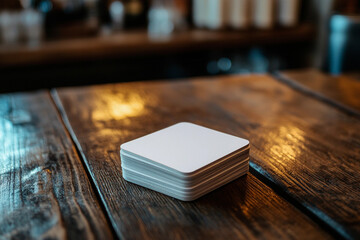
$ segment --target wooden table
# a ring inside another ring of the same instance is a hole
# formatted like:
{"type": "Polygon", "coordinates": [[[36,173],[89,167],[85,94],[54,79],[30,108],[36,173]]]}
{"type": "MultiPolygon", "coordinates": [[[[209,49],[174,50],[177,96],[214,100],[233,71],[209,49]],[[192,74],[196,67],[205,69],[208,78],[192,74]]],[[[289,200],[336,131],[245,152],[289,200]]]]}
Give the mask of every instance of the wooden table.
{"type": "Polygon", "coordinates": [[[211,77],[164,82],[142,82],[55,89],[50,94],[44,91],[34,93],[2,95],[0,99],[0,123],[2,144],[0,148],[0,237],[8,238],[101,239],[258,239],[360,239],[360,120],[358,116],[294,89],[270,76],[264,75],[234,76],[211,77]],[[121,175],[120,144],[181,121],[191,122],[249,139],[251,143],[250,164],[250,173],[220,188],[193,202],[183,202],[125,181],[121,175]]]}
{"type": "Polygon", "coordinates": [[[333,76],[319,71],[315,69],[306,69],[302,70],[285,71],[277,74],[278,78],[296,89],[321,100],[354,115],[360,116],[360,75],[357,73],[345,74],[338,76],[333,76]]]}

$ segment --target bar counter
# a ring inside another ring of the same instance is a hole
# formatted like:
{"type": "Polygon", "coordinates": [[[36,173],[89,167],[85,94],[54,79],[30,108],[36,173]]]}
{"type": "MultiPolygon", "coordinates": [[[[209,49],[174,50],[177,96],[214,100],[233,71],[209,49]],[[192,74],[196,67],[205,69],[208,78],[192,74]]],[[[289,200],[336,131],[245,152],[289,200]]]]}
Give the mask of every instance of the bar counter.
{"type": "Polygon", "coordinates": [[[340,77],[337,84],[327,84],[327,80],[315,77],[306,70],[298,70],[296,74],[292,72],[282,72],[275,75],[235,75],[195,78],[172,81],[151,81],[62,88],[35,92],[6,94],[0,95],[0,138],[2,143],[0,147],[0,239],[32,239],[36,238],[59,239],[245,239],[360,239],[360,131],[359,98],[354,95],[351,101],[329,93],[341,91],[351,76],[340,77]],[[120,153],[120,144],[171,125],[179,122],[191,122],[250,140],[250,173],[192,202],[183,202],[125,181],[122,177],[120,153]],[[327,89],[311,88],[306,82],[315,83],[322,80],[327,89]],[[305,74],[305,84],[297,79],[300,73],[305,74]]]}

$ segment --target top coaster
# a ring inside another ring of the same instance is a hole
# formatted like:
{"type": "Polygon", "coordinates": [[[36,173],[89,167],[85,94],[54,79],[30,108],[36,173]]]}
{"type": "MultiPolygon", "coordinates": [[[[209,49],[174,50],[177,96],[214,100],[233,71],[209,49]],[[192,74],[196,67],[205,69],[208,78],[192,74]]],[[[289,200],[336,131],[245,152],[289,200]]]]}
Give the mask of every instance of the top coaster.
{"type": "Polygon", "coordinates": [[[249,145],[249,141],[244,139],[227,134],[197,125],[192,123],[182,122],[123,144],[121,146],[122,150],[135,154],[145,159],[172,169],[184,174],[190,174],[224,157],[242,149],[246,149],[249,145]]]}

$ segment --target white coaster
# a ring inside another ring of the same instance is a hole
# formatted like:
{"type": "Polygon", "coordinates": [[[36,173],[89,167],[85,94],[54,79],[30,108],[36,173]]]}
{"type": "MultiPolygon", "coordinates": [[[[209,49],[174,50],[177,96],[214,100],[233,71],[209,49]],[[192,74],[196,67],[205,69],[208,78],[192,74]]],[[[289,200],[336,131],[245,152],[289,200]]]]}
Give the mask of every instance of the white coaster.
{"type": "Polygon", "coordinates": [[[138,158],[134,155],[128,155],[121,151],[121,166],[123,170],[129,169],[133,171],[141,173],[148,176],[154,176],[159,179],[165,182],[173,183],[179,186],[184,187],[192,187],[207,180],[208,179],[216,175],[221,174],[232,168],[241,164],[245,164],[248,165],[249,157],[248,151],[245,152],[232,157],[227,159],[221,164],[216,164],[209,168],[207,167],[202,169],[206,169],[208,171],[203,171],[195,176],[184,178],[181,176],[173,174],[165,169],[160,168],[144,162],[138,158]]]}
{"type": "Polygon", "coordinates": [[[215,189],[247,173],[249,168],[249,141],[244,139],[210,129],[190,123],[182,122],[145,136],[123,144],[120,151],[123,176],[125,180],[151,189],[184,201],[189,201],[194,200],[215,189]]]}
{"type": "Polygon", "coordinates": [[[160,167],[165,167],[172,171],[187,175],[192,174],[204,167],[235,152],[248,148],[249,144],[248,140],[237,137],[197,125],[190,123],[182,122],[126,143],[121,145],[121,149],[125,152],[132,153],[160,167]]]}
{"type": "Polygon", "coordinates": [[[240,177],[246,174],[248,171],[249,166],[248,165],[244,167],[231,172],[228,174],[222,176],[216,181],[211,185],[193,192],[189,191],[183,191],[185,190],[180,191],[174,188],[170,188],[163,183],[164,182],[159,182],[153,179],[148,179],[148,177],[131,171],[123,171],[124,178],[128,181],[136,184],[150,189],[164,194],[178,199],[184,201],[191,201],[195,200],[212,191],[240,177]]]}

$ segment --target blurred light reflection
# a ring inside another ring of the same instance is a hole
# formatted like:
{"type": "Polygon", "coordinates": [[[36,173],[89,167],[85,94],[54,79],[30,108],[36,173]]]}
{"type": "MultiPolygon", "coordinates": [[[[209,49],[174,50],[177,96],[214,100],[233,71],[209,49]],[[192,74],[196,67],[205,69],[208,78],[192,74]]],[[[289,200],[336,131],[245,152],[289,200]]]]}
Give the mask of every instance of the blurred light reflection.
{"type": "Polygon", "coordinates": [[[269,148],[271,152],[274,156],[278,156],[277,160],[278,159],[284,163],[288,164],[295,161],[298,156],[302,153],[302,149],[305,141],[304,132],[300,129],[292,125],[283,125],[273,131],[269,133],[269,139],[275,139],[270,144],[269,148]]]}
{"type": "Polygon", "coordinates": [[[142,114],[145,106],[144,100],[141,97],[141,96],[135,93],[131,93],[127,94],[121,94],[115,95],[109,94],[105,94],[101,96],[103,105],[100,106],[94,111],[92,116],[95,121],[99,121],[120,120],[125,119],[130,117],[134,117],[142,114]]]}

